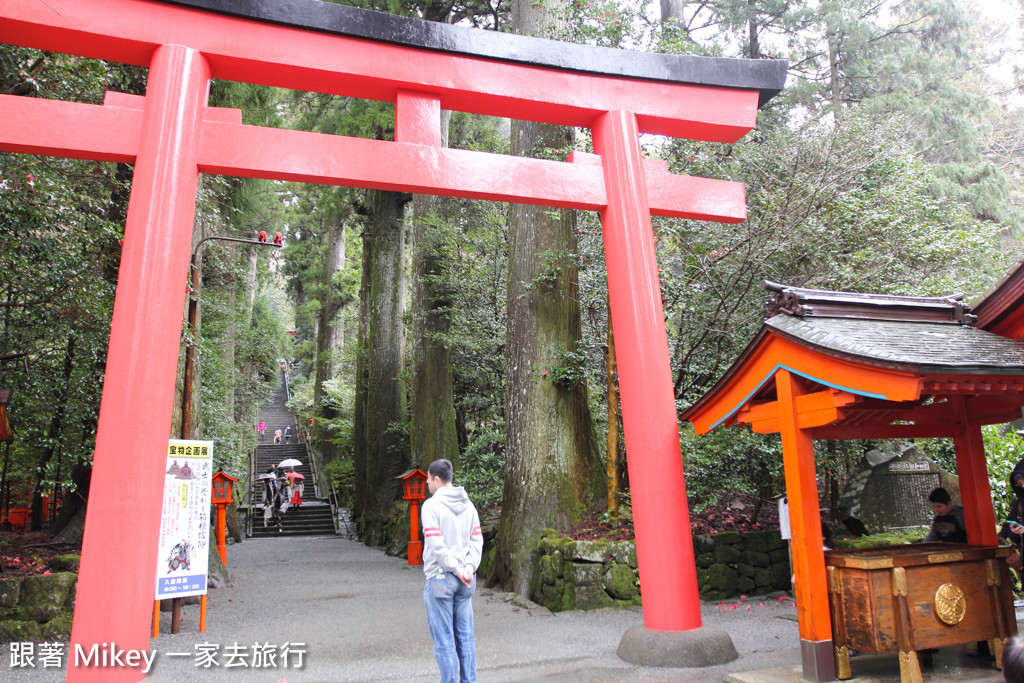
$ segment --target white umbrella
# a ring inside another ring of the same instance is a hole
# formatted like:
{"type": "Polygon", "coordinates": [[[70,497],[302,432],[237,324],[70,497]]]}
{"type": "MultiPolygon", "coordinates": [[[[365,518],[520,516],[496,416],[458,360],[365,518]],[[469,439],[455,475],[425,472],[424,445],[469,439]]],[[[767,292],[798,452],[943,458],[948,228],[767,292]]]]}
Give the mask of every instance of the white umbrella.
{"type": "Polygon", "coordinates": [[[270,479],[274,479],[276,478],[274,474],[270,473],[266,473],[258,476],[257,479],[260,480],[270,479]]]}
{"type": "Polygon", "coordinates": [[[293,458],[289,458],[284,460],[278,464],[278,467],[297,467],[303,464],[298,460],[293,458]]]}

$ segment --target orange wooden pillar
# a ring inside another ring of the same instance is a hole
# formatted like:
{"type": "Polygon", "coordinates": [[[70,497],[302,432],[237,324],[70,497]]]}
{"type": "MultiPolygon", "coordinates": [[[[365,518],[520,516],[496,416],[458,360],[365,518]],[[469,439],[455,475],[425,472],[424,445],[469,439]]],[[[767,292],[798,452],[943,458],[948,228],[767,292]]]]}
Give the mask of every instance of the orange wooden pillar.
{"type": "Polygon", "coordinates": [[[835,669],[826,574],[813,442],[809,434],[799,428],[796,400],[803,392],[798,378],[787,370],[781,368],[775,376],[777,391],[786,486],[790,514],[792,555],[795,584],[804,679],[815,682],[828,681],[835,679],[835,669]]]}
{"type": "Polygon", "coordinates": [[[983,441],[980,426],[971,423],[967,401],[963,395],[949,398],[962,430],[961,434],[953,438],[962,501],[968,538],[970,544],[994,546],[998,544],[997,532],[983,441]]]}
{"type": "MultiPolygon", "coordinates": [[[[149,650],[153,611],[164,468],[170,431],[198,176],[198,138],[209,87],[209,67],[197,50],[169,44],[155,49],[150,66],[141,133],[133,178],[109,342],[89,502],[87,510],[70,650],[80,645],[87,652],[96,644],[114,642],[120,649],[149,650]]],[[[130,667],[87,666],[70,658],[66,681],[134,681],[142,679],[140,670],[130,667]]]]}

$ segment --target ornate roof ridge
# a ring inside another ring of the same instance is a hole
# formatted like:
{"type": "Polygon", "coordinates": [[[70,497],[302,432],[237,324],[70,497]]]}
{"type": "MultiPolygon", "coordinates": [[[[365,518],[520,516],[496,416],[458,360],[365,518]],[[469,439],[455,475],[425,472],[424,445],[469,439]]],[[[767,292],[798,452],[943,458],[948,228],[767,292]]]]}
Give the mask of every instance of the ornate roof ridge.
{"type": "Polygon", "coordinates": [[[928,297],[833,291],[793,287],[765,280],[762,286],[774,293],[766,303],[769,317],[780,313],[800,317],[827,317],[873,319],[969,325],[974,324],[978,318],[970,313],[970,308],[963,300],[963,293],[955,293],[943,296],[928,297]]]}

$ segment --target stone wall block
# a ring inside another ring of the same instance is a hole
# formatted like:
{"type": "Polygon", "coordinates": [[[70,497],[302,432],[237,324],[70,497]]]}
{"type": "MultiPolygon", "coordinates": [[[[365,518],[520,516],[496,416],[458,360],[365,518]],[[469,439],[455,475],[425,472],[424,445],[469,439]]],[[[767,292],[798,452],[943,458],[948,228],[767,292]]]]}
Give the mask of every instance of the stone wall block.
{"type": "Polygon", "coordinates": [[[726,564],[734,564],[739,562],[743,557],[742,545],[732,544],[716,544],[714,555],[717,563],[726,564]]]}
{"type": "Polygon", "coordinates": [[[583,541],[576,541],[570,544],[565,544],[560,548],[565,559],[581,562],[603,563],[611,556],[611,543],[606,541],[589,542],[583,541]]]}
{"type": "Polygon", "coordinates": [[[745,554],[745,561],[755,567],[761,567],[766,568],[771,565],[770,557],[767,553],[750,550],[748,549],[745,554]]]}
{"type": "Polygon", "coordinates": [[[733,568],[721,563],[717,563],[708,568],[708,581],[710,590],[721,592],[728,596],[737,593],[737,582],[738,574],[733,568]]]}
{"type": "Polygon", "coordinates": [[[770,569],[772,580],[771,585],[777,589],[789,591],[792,587],[792,576],[788,562],[785,564],[773,564],[770,569]]]}
{"type": "Polygon", "coordinates": [[[774,550],[785,547],[785,543],[781,538],[779,531],[772,531],[770,532],[757,532],[747,534],[744,538],[744,544],[747,550],[762,553],[768,553],[774,550]]]}
{"type": "Polygon", "coordinates": [[[737,544],[742,542],[743,538],[738,532],[722,532],[713,536],[714,542],[716,547],[723,545],[737,544]]]}
{"type": "Polygon", "coordinates": [[[544,555],[539,558],[538,566],[540,575],[541,583],[545,585],[553,585],[557,577],[552,570],[551,563],[551,555],[544,555]]]}
{"type": "Polygon", "coordinates": [[[581,610],[592,610],[614,606],[614,600],[606,593],[601,585],[584,585],[575,587],[575,593],[574,608],[581,610]]]}
{"type": "Polygon", "coordinates": [[[602,565],[589,563],[565,562],[563,570],[563,575],[566,581],[577,586],[587,586],[601,583],[602,565]]]}
{"type": "Polygon", "coordinates": [[[77,580],[77,574],[64,572],[47,575],[26,576],[22,583],[19,606],[32,621],[41,622],[46,622],[52,619],[62,611],[72,588],[77,580]]]}
{"type": "Polygon", "coordinates": [[[0,579],[0,607],[7,607],[11,608],[17,605],[20,596],[22,580],[19,578],[0,579]]]}
{"type": "Polygon", "coordinates": [[[766,588],[764,589],[772,588],[772,575],[770,570],[766,568],[756,568],[753,579],[757,588],[766,588]]]}
{"type": "Polygon", "coordinates": [[[712,536],[706,535],[693,535],[693,541],[694,551],[695,555],[714,552],[715,543],[712,536]]]}
{"type": "Polygon", "coordinates": [[[76,554],[64,554],[51,559],[48,566],[53,571],[59,571],[78,572],[80,561],[80,555],[76,554]]]}
{"type": "Polygon", "coordinates": [[[612,559],[617,563],[626,565],[631,568],[636,569],[638,565],[637,560],[636,547],[634,541],[620,541],[612,543],[611,555],[612,559]]]}
{"type": "Polygon", "coordinates": [[[604,573],[604,586],[606,591],[611,597],[622,600],[629,600],[641,593],[637,584],[637,572],[624,564],[614,564],[604,573]]]}

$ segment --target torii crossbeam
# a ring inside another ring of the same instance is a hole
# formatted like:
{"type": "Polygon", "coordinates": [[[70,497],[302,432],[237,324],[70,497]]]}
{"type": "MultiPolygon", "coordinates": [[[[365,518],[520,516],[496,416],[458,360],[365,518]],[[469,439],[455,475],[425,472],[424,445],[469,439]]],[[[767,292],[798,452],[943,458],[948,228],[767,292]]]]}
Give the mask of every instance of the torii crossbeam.
{"type": "MultiPolygon", "coordinates": [[[[701,622],[667,345],[650,220],[650,214],[736,222],[746,217],[742,184],[670,174],[664,164],[642,160],[638,135],[648,133],[713,141],[736,141],[754,126],[758,107],[783,88],[786,62],[713,59],[632,53],[436,24],[306,0],[181,0],[23,0],[0,4],[0,42],[150,67],[145,98],[109,92],[103,105],[0,96],[0,151],[135,163],[108,353],[71,644],[111,642],[128,649],[148,649],[163,462],[170,426],[197,185],[200,172],[486,199],[600,211],[603,224],[613,325],[619,352],[619,374],[646,626],[657,631],[694,631],[701,622]],[[395,142],[389,142],[242,125],[240,111],[207,106],[209,82],[216,78],[385,101],[395,104],[395,142]],[[595,154],[574,153],[567,163],[441,148],[439,125],[441,108],[593,129],[595,154]]],[[[70,665],[67,680],[136,680],[138,670],[98,670],[70,665]]]]}

